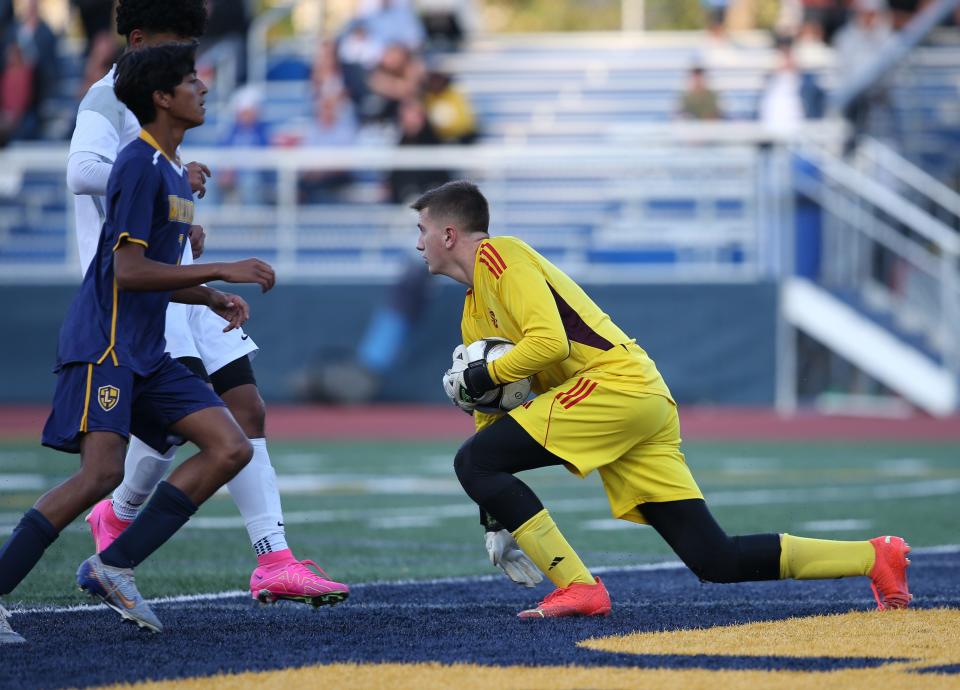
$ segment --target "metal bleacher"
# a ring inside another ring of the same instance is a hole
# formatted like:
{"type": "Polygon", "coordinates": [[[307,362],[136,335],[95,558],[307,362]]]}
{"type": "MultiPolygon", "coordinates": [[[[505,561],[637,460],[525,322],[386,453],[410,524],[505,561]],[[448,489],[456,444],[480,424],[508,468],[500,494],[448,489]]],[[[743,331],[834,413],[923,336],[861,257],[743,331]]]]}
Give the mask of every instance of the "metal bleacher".
{"type": "MultiPolygon", "coordinates": [[[[188,160],[212,161],[213,167],[268,170],[277,185],[264,203],[200,203],[199,216],[211,235],[206,249],[211,260],[257,254],[276,263],[289,280],[388,280],[402,265],[414,242],[412,212],[381,200],[382,177],[391,169],[441,167],[479,182],[491,200],[494,231],[524,237],[579,277],[616,281],[682,280],[757,280],[775,276],[781,268],[779,234],[789,219],[789,201],[770,191],[790,173],[772,138],[751,122],[763,83],[777,58],[766,37],[756,33],[739,36],[735,46],[705,48],[702,34],[662,34],[497,36],[476,39],[460,53],[431,56],[431,64],[452,73],[476,109],[483,132],[476,147],[393,148],[388,132],[369,130],[354,149],[219,149],[215,147],[229,123],[228,97],[214,98],[205,127],[190,132],[184,147],[188,160]],[[691,65],[703,64],[729,121],[721,123],[675,122],[675,107],[691,65]],[[305,206],[297,197],[297,175],[306,170],[351,170],[358,180],[340,202],[305,206]]],[[[5,279],[76,280],[71,205],[63,181],[63,146],[37,148],[17,147],[0,154],[0,273],[5,279]]],[[[311,87],[306,78],[315,43],[301,38],[272,45],[264,56],[264,118],[275,133],[301,128],[312,115],[311,87]]],[[[921,56],[908,87],[948,93],[946,59],[921,56]],[[940,63],[929,82],[926,66],[940,63]]],[[[827,89],[833,86],[830,51],[807,47],[800,60],[827,89]]],[[[837,147],[843,132],[836,122],[825,122],[807,132],[828,147],[837,147]]]]}

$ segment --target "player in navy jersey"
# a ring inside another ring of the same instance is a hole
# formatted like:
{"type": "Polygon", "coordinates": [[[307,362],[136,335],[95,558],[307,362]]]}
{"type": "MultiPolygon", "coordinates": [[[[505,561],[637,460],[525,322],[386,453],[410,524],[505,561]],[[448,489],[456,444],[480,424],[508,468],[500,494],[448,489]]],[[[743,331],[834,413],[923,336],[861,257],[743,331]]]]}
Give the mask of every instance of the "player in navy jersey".
{"type": "MultiPolygon", "coordinates": [[[[251,361],[260,350],[255,341],[239,327],[224,333],[225,320],[207,307],[172,303],[167,308],[165,336],[167,352],[213,386],[252,443],[253,459],[226,486],[242,517],[257,563],[248,580],[251,596],[260,601],[291,600],[317,605],[338,603],[348,596],[348,586],[331,580],[312,560],[300,559],[288,545],[281,499],[266,437],[266,407],[261,397],[251,361]]],[[[139,137],[141,127],[136,117],[114,94],[115,66],[87,91],[79,106],[67,164],[67,185],[74,194],[76,238],[81,270],[85,273],[93,262],[107,207],[106,189],[108,177],[120,151],[139,137]]],[[[128,446],[123,480],[110,496],[97,503],[86,517],[97,552],[103,550],[132,523],[160,481],[172,468],[176,447],[164,452],[132,433],[128,446]]],[[[118,0],[116,7],[116,29],[131,51],[170,42],[189,42],[204,35],[207,22],[206,0],[118,0]]],[[[206,165],[194,162],[186,164],[193,193],[199,198],[204,198],[206,177],[212,174],[206,165]]],[[[190,236],[193,251],[184,251],[182,264],[190,264],[201,255],[204,237],[202,227],[193,225],[190,236]]]]}
{"type": "MultiPolygon", "coordinates": [[[[165,312],[169,301],[205,305],[227,319],[226,331],[240,327],[250,314],[243,299],[201,285],[210,280],[258,284],[265,292],[274,286],[273,268],[256,258],[232,263],[179,265],[193,217],[193,201],[187,174],[176,153],[186,130],[203,123],[206,88],[194,72],[195,45],[171,44],[129,53],[119,62],[115,93],[144,126],[140,136],[120,153],[110,176],[107,189],[107,213],[95,257],[61,327],[56,368],[58,378],[53,407],[43,432],[43,445],[82,455],[78,473],[43,495],[24,516],[0,551],[0,596],[10,593],[29,572],[62,529],[116,487],[122,478],[127,440],[131,432],[164,450],[168,432],[185,437],[200,449],[161,483],[140,515],[112,544],[83,562],[77,572],[77,583],[126,618],[157,633],[162,626],[135,587],[133,569],[177,531],[204,501],[242,469],[252,456],[252,445],[217,395],[198,377],[164,351],[165,312]]],[[[0,642],[23,642],[0,610],[0,642]]]]}

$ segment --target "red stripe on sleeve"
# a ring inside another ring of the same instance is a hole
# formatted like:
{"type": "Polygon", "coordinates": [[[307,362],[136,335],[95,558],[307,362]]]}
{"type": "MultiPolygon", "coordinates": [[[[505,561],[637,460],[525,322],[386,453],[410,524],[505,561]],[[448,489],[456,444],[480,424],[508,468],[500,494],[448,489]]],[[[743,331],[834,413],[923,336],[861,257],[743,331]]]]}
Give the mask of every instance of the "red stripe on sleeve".
{"type": "Polygon", "coordinates": [[[479,262],[483,264],[488,268],[495,278],[499,279],[501,273],[499,269],[495,268],[482,256],[479,258],[479,262]]]}
{"type": "Polygon", "coordinates": [[[503,258],[497,251],[492,244],[487,243],[483,245],[483,249],[488,250],[494,259],[497,264],[502,267],[503,270],[505,270],[507,266],[503,258]]]}

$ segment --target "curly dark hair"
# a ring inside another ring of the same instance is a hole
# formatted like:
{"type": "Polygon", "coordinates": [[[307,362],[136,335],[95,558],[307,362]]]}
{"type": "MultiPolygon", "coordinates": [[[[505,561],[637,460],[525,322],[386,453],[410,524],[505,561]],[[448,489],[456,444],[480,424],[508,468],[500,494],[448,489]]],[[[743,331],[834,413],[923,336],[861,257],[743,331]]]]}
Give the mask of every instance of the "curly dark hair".
{"type": "Polygon", "coordinates": [[[117,6],[116,15],[117,33],[128,38],[133,30],[138,29],[152,33],[171,33],[182,38],[198,38],[205,33],[208,15],[205,0],[120,0],[117,6]]]}
{"type": "Polygon", "coordinates": [[[153,100],[154,92],[161,91],[171,94],[187,75],[195,72],[195,58],[198,44],[195,42],[187,44],[166,44],[125,53],[118,62],[114,90],[116,97],[131,110],[141,125],[147,125],[156,119],[156,110],[153,100]]]}

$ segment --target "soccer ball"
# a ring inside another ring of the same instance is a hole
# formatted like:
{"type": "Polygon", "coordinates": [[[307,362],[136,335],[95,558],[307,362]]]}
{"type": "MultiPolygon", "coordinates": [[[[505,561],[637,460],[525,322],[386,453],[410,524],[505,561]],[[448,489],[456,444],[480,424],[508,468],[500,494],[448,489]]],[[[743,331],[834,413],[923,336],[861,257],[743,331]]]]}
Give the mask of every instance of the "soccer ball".
{"type": "MultiPolygon", "coordinates": [[[[512,382],[499,386],[495,389],[486,393],[476,401],[476,410],[487,413],[496,413],[512,410],[525,402],[531,392],[531,381],[529,377],[518,381],[512,382]]],[[[470,344],[467,348],[468,355],[472,361],[482,360],[486,362],[490,362],[504,355],[516,346],[505,338],[486,338],[470,344]]]]}

